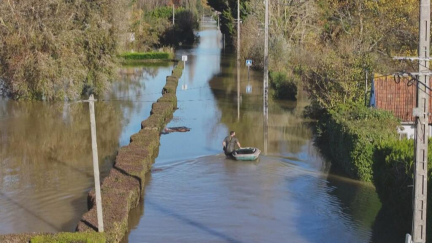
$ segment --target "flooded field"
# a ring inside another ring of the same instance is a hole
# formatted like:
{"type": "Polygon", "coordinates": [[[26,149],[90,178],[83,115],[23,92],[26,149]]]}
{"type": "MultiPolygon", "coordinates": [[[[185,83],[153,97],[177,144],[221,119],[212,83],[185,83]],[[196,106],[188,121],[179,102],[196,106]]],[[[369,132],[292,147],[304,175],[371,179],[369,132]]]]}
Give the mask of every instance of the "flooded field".
{"type": "MultiPolygon", "coordinates": [[[[76,103],[18,102],[0,98],[0,234],[31,232],[47,232],[74,231],[77,224],[83,213],[87,211],[87,193],[94,185],[91,151],[91,141],[88,103],[76,103]]],[[[157,66],[141,67],[127,67],[121,70],[122,79],[115,83],[109,92],[96,103],[96,115],[99,159],[102,176],[106,175],[112,166],[114,157],[118,148],[129,143],[130,135],[139,131],[141,121],[149,116],[152,102],[161,96],[160,92],[165,83],[165,77],[171,73],[173,63],[166,63],[157,66]]]]}

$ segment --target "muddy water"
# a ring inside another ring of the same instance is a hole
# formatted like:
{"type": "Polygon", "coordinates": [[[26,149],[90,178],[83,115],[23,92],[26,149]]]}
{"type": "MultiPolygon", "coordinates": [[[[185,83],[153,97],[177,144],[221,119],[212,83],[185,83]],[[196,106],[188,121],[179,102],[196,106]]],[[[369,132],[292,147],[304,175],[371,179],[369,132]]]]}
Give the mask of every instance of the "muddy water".
{"type": "Polygon", "coordinates": [[[237,107],[237,90],[235,56],[221,47],[221,36],[212,26],[204,26],[199,33],[201,42],[195,48],[178,51],[178,55],[190,55],[178,90],[179,108],[169,126],[188,126],[192,130],[187,133],[173,133],[162,136],[160,151],[152,172],[147,179],[143,203],[130,214],[130,232],[124,242],[397,242],[377,230],[383,223],[376,219],[381,206],[373,185],[352,180],[335,172],[330,163],[322,158],[321,154],[313,144],[313,135],[309,123],[300,117],[308,102],[306,97],[300,93],[298,102],[280,102],[270,101],[268,128],[268,137],[264,138],[262,107],[262,73],[251,71],[249,82],[247,78],[247,70],[242,64],[240,85],[241,101],[237,107]],[[262,154],[259,160],[254,162],[239,162],[224,158],[221,142],[230,130],[235,130],[242,146],[251,146],[263,149],[265,143],[268,148],[267,155],[262,154]],[[253,88],[251,93],[245,92],[248,85],[253,88]]]}
{"type": "MultiPolygon", "coordinates": [[[[71,104],[67,103],[17,102],[1,98],[0,103],[0,234],[42,231],[44,232],[73,231],[82,215],[87,209],[86,194],[93,186],[93,174],[88,104],[80,103],[71,104]]],[[[96,114],[99,158],[102,177],[112,167],[113,157],[119,147],[129,143],[130,135],[139,131],[141,121],[148,117],[151,107],[151,102],[160,97],[160,92],[165,83],[165,77],[171,73],[172,64],[166,63],[161,65],[145,67],[133,67],[122,69],[121,80],[113,84],[112,88],[96,105],[96,114]]]]}

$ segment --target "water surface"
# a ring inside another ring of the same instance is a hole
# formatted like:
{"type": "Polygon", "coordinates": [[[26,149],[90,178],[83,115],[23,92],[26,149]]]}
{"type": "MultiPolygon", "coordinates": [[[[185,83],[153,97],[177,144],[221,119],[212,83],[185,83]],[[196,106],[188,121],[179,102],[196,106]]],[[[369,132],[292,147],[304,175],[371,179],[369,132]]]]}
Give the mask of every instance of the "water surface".
{"type": "MultiPolygon", "coordinates": [[[[83,213],[87,211],[87,193],[94,185],[88,103],[60,102],[53,103],[43,102],[18,102],[0,98],[0,234],[31,232],[47,232],[74,231],[77,224],[83,213]]],[[[160,92],[165,83],[165,77],[171,74],[172,64],[168,63],[158,66],[125,68],[121,70],[121,79],[113,84],[112,88],[96,103],[96,118],[99,159],[102,177],[106,175],[112,166],[114,157],[118,148],[129,143],[130,135],[139,131],[141,122],[149,116],[152,102],[161,96],[160,92]]]]}
{"type": "Polygon", "coordinates": [[[311,124],[302,118],[304,107],[309,104],[304,94],[300,93],[297,102],[280,102],[270,101],[268,127],[268,137],[263,136],[262,73],[251,70],[249,81],[246,69],[242,63],[240,83],[241,106],[237,106],[237,87],[235,57],[230,51],[221,49],[221,35],[214,27],[207,25],[199,33],[201,42],[195,48],[179,50],[177,56],[188,54],[188,61],[178,89],[179,108],[169,126],[187,126],[193,130],[186,133],[173,133],[162,136],[160,151],[152,172],[147,178],[143,202],[130,215],[130,232],[124,242],[371,242],[396,242],[388,238],[380,238],[380,233],[374,231],[376,224],[385,225],[375,220],[381,206],[374,187],[369,183],[362,183],[335,172],[330,162],[325,160],[314,145],[311,124]],[[235,131],[242,145],[268,149],[267,153],[261,155],[259,160],[254,162],[241,162],[228,159],[222,154],[222,142],[231,130],[235,131]],[[245,92],[248,85],[253,88],[251,93],[245,92]]]}

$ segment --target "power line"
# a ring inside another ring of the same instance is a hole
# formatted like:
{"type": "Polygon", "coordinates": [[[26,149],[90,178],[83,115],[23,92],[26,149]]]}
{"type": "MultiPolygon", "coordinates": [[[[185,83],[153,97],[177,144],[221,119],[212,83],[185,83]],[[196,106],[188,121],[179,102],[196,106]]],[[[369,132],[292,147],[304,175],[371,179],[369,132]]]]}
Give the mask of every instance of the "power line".
{"type": "MultiPolygon", "coordinates": [[[[432,91],[432,88],[431,88],[425,83],[419,80],[416,76],[409,72],[403,71],[396,73],[394,76],[395,83],[400,83],[401,76],[408,75],[410,78],[407,83],[407,86],[412,86],[414,83],[415,82],[419,83],[424,86],[427,90],[432,91]],[[397,80],[396,78],[397,75],[397,80]]],[[[430,93],[428,93],[423,90],[420,91],[424,92],[431,97],[432,97],[430,93]]]]}

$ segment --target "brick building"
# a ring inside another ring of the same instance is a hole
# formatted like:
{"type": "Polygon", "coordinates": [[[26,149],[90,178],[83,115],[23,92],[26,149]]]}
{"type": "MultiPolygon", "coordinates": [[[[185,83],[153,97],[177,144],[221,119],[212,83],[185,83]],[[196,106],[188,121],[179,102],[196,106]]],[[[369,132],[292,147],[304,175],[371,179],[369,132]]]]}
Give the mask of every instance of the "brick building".
{"type": "MultiPolygon", "coordinates": [[[[401,121],[401,125],[398,129],[398,133],[403,137],[410,138],[410,139],[414,138],[415,118],[413,115],[413,110],[416,106],[417,92],[417,82],[409,82],[409,78],[401,78],[399,81],[392,76],[374,78],[371,87],[370,106],[385,110],[391,111],[401,121]]],[[[432,97],[429,101],[429,111],[432,106],[432,97]]],[[[429,128],[429,135],[431,135],[431,121],[430,119],[429,128]]]]}

